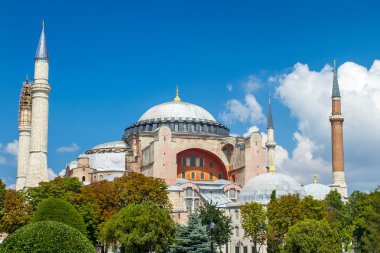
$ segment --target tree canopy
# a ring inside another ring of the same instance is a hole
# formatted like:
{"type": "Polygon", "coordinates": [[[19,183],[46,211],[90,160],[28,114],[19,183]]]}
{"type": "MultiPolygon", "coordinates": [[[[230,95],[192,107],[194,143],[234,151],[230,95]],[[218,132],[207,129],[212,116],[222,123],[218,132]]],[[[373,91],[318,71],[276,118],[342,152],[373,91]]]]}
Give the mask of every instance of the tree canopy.
{"type": "Polygon", "coordinates": [[[104,225],[100,234],[100,240],[107,245],[119,243],[126,252],[131,253],[144,253],[155,252],[159,253],[168,251],[170,245],[174,239],[175,225],[170,216],[168,211],[163,209],[156,204],[149,201],[138,204],[130,204],[120,210],[121,211],[111,217],[104,225]]]}
{"type": "Polygon", "coordinates": [[[259,252],[262,245],[266,242],[267,236],[267,223],[266,212],[262,205],[258,203],[252,202],[250,203],[245,203],[241,208],[242,227],[244,230],[244,236],[248,238],[253,242],[255,251],[259,252]]]}
{"type": "Polygon", "coordinates": [[[220,249],[224,245],[230,240],[232,234],[232,230],[233,230],[231,217],[227,216],[224,211],[218,208],[214,204],[210,203],[205,203],[207,204],[199,206],[197,211],[202,222],[202,225],[207,226],[211,223],[214,223],[215,226],[214,229],[207,230],[209,235],[220,249]]]}
{"type": "Polygon", "coordinates": [[[290,227],[285,240],[284,253],[342,253],[342,245],[340,241],[338,233],[330,227],[326,220],[320,221],[307,219],[298,223],[290,227]]]}
{"type": "Polygon", "coordinates": [[[79,231],[63,223],[55,221],[38,221],[24,226],[8,236],[0,246],[0,253],[18,253],[33,252],[56,253],[95,253],[95,249],[87,238],[79,231]]]}
{"type": "Polygon", "coordinates": [[[211,246],[208,234],[205,225],[203,225],[198,213],[195,212],[190,214],[187,226],[180,226],[176,235],[176,240],[171,249],[170,253],[210,253],[210,248],[211,246]]]}
{"type": "Polygon", "coordinates": [[[32,218],[32,222],[36,222],[46,220],[51,220],[61,222],[70,226],[78,230],[85,235],[87,234],[86,227],[82,217],[78,212],[71,204],[64,200],[55,198],[50,198],[42,201],[39,205],[37,209],[32,218]]]}

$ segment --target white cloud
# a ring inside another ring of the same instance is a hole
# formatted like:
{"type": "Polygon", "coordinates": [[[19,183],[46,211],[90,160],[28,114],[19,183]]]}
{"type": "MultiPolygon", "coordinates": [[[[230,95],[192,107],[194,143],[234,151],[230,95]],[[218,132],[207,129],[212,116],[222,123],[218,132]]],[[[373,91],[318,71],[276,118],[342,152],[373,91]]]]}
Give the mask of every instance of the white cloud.
{"type": "Polygon", "coordinates": [[[254,95],[249,93],[245,95],[245,100],[243,104],[238,99],[232,99],[226,102],[225,110],[221,114],[222,120],[228,123],[233,123],[238,121],[243,123],[248,122],[252,123],[257,124],[265,122],[265,118],[262,107],[260,105],[257,101],[254,95]]]}
{"type": "Polygon", "coordinates": [[[233,85],[231,84],[227,84],[227,86],[226,87],[229,92],[231,92],[233,89],[233,85]]]}
{"type": "MultiPolygon", "coordinates": [[[[311,182],[311,175],[315,170],[323,183],[331,183],[331,141],[330,124],[328,117],[331,111],[332,67],[327,65],[319,71],[311,71],[307,65],[297,63],[291,72],[279,78],[279,85],[276,91],[279,98],[283,104],[289,108],[292,114],[298,121],[298,130],[294,135],[294,140],[298,143],[292,153],[292,157],[283,161],[283,166],[294,176],[304,183],[311,182]]],[[[380,133],[378,125],[380,121],[380,61],[376,60],[369,69],[352,62],[347,62],[341,65],[338,70],[339,81],[342,100],[342,111],[345,117],[344,130],[345,166],[349,189],[374,189],[380,182],[380,158],[378,151],[380,140],[380,133]]]]}
{"type": "Polygon", "coordinates": [[[6,187],[8,189],[15,190],[16,188],[16,184],[12,184],[6,187]]]}
{"type": "Polygon", "coordinates": [[[251,93],[255,91],[256,90],[261,87],[261,82],[259,78],[254,75],[249,75],[247,79],[244,84],[244,87],[246,91],[246,93],[251,93]]]}
{"type": "Polygon", "coordinates": [[[7,144],[6,148],[6,152],[9,154],[16,156],[18,155],[18,142],[19,141],[15,140],[12,142],[7,144]]]}
{"type": "Polygon", "coordinates": [[[48,168],[48,180],[50,181],[57,177],[57,174],[50,168],[48,168]]]}
{"type": "Polygon", "coordinates": [[[58,176],[63,177],[64,177],[66,173],[66,169],[63,169],[59,172],[58,176]]]}
{"type": "Polygon", "coordinates": [[[248,137],[249,136],[253,133],[255,132],[259,132],[259,128],[255,125],[253,126],[252,126],[248,129],[247,129],[246,133],[243,134],[244,137],[248,137]]]}
{"type": "Polygon", "coordinates": [[[79,150],[79,146],[75,143],[71,143],[73,144],[70,146],[64,146],[57,148],[57,152],[64,153],[71,153],[75,152],[79,150]]]}

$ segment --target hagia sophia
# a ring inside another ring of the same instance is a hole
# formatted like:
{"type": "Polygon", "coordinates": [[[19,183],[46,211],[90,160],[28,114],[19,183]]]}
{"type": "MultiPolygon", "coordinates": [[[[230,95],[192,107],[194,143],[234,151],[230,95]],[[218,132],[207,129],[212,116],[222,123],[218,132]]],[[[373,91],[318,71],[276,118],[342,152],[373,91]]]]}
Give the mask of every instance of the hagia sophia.
{"type": "MultiPolygon", "coordinates": [[[[206,109],[182,100],[177,87],[174,99],[149,108],[142,116],[124,130],[122,139],[100,144],[80,155],[67,166],[64,177],[76,177],[85,185],[104,180],[111,181],[125,173],[137,172],[149,176],[164,179],[168,185],[167,189],[173,208],[171,215],[176,222],[186,224],[188,213],[204,203],[211,202],[226,210],[226,214],[231,216],[234,228],[230,244],[223,250],[236,253],[236,246],[244,252],[251,252],[252,244],[244,235],[241,225],[239,210],[241,205],[246,202],[258,202],[265,206],[269,203],[271,192],[276,189],[276,197],[295,193],[301,197],[310,195],[317,199],[323,199],[328,192],[335,188],[345,199],[347,195],[347,186],[345,182],[343,146],[343,124],[344,118],[341,112],[341,98],[339,88],[336,64],[334,60],[334,76],[332,82],[332,113],[325,118],[331,122],[332,170],[332,185],[323,185],[318,183],[315,176],[312,183],[304,186],[288,175],[276,172],[275,163],[275,147],[274,122],[270,102],[268,104],[267,127],[267,139],[265,143],[260,132],[252,132],[248,137],[238,136],[231,136],[229,128],[216,120],[206,109]]],[[[38,186],[39,182],[48,180],[47,171],[48,114],[50,86],[48,81],[49,65],[49,56],[44,27],[43,27],[35,58],[34,81],[25,81],[22,86],[19,111],[19,150],[16,190],[38,186]]]]}

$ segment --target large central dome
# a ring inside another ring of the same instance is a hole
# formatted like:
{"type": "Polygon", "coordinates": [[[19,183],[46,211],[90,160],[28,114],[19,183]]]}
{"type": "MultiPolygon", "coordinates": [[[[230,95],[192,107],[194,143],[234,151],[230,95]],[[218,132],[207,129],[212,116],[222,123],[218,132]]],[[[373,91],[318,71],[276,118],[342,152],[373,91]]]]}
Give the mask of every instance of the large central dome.
{"type": "Polygon", "coordinates": [[[207,111],[201,107],[187,102],[182,102],[178,95],[178,87],[177,89],[176,96],[173,101],[160,104],[153,107],[148,110],[141,116],[137,122],[125,129],[124,137],[123,138],[127,143],[129,136],[142,133],[151,134],[153,133],[162,126],[166,126],[170,128],[173,133],[191,135],[214,136],[219,136],[224,137],[229,136],[229,129],[221,123],[217,122],[213,116],[207,111]]]}
{"type": "Polygon", "coordinates": [[[216,122],[215,118],[206,110],[196,105],[190,103],[179,101],[173,101],[157,105],[151,108],[142,115],[138,121],[154,120],[175,119],[180,119],[185,120],[187,119],[192,120],[207,121],[211,121],[216,122]]]}

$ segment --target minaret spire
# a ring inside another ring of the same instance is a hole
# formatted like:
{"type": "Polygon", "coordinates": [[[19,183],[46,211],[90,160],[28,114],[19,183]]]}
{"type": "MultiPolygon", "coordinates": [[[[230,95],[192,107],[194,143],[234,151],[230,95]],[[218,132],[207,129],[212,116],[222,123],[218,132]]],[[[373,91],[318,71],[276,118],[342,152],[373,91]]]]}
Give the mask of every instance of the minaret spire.
{"type": "Polygon", "coordinates": [[[338,80],[337,71],[336,63],[336,59],[334,59],[333,66],[333,83],[332,94],[332,98],[340,98],[341,96],[340,97],[340,92],[338,80]]]}
{"type": "Polygon", "coordinates": [[[42,23],[42,30],[37,48],[36,52],[35,59],[42,59],[49,60],[48,48],[45,35],[45,24],[43,20],[42,23]]]}
{"type": "Polygon", "coordinates": [[[274,129],[273,121],[272,117],[272,113],[270,99],[269,97],[268,104],[268,118],[267,125],[267,129],[274,129]]]}
{"type": "Polygon", "coordinates": [[[179,89],[177,84],[176,89],[176,95],[173,101],[178,102],[182,101],[181,100],[179,96],[179,89]]]}
{"type": "Polygon", "coordinates": [[[269,172],[274,173],[276,169],[275,168],[275,150],[276,144],[274,140],[274,127],[273,123],[271,107],[270,100],[269,98],[268,103],[268,116],[267,135],[267,141],[265,144],[267,148],[267,157],[269,172]]]}
{"type": "Polygon", "coordinates": [[[333,183],[332,188],[337,190],[343,197],[347,198],[347,186],[345,181],[344,162],[343,139],[343,126],[344,118],[341,111],[341,98],[339,88],[337,72],[336,61],[334,58],[334,74],[333,78],[332,99],[332,112],[329,118],[331,125],[331,132],[332,154],[332,161],[333,183]]]}

